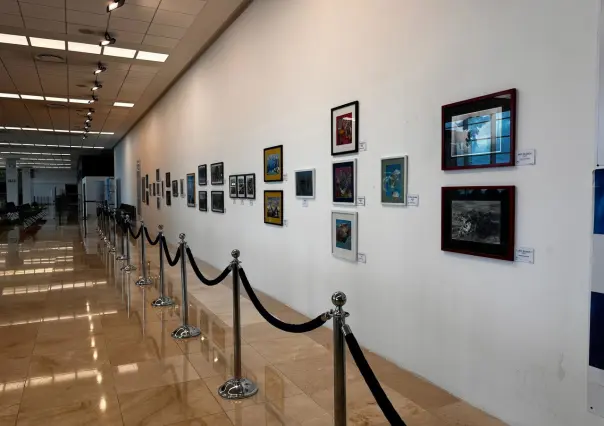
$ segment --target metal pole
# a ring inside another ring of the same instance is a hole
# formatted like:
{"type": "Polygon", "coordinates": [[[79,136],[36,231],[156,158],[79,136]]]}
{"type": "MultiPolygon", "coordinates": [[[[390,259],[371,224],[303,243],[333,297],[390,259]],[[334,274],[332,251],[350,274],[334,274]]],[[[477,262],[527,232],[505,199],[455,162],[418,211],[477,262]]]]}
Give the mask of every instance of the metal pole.
{"type": "Polygon", "coordinates": [[[113,220],[114,224],[113,229],[113,243],[110,249],[110,252],[115,254],[117,251],[117,211],[115,208],[113,211],[113,220]]]}
{"type": "MultiPolygon", "coordinates": [[[[126,265],[122,266],[123,267],[121,269],[125,272],[129,273],[132,271],[136,270],[136,267],[130,263],[130,242],[126,240],[126,265]]],[[[130,219],[129,215],[126,215],[125,223],[126,227],[127,228],[129,227],[130,223],[130,219]]],[[[129,231],[126,229],[126,235],[128,239],[128,237],[129,231]]]]}
{"type": "Polygon", "coordinates": [[[165,295],[164,278],[164,254],[162,245],[163,233],[163,225],[159,225],[158,228],[160,241],[159,244],[159,290],[160,294],[159,297],[152,302],[152,306],[159,307],[170,306],[174,304],[173,300],[169,297],[165,295]]]}
{"type": "Polygon", "coordinates": [[[141,262],[142,274],[136,282],[135,284],[138,286],[146,286],[152,284],[152,280],[147,273],[146,248],[146,242],[145,244],[146,236],[146,229],[143,221],[141,219],[141,226],[142,228],[140,240],[141,246],[141,262]]]}
{"type": "Polygon", "coordinates": [[[176,339],[185,339],[199,336],[201,332],[199,328],[192,326],[188,324],[188,306],[187,283],[186,260],[186,249],[185,234],[181,233],[179,236],[180,242],[179,250],[181,251],[181,278],[182,292],[181,309],[182,325],[172,332],[171,336],[176,339]]]}
{"type": "Polygon", "coordinates": [[[336,308],[332,311],[333,319],[333,342],[334,364],[334,426],[346,426],[347,422],[346,401],[346,367],[345,344],[344,333],[342,329],[345,325],[345,319],[349,314],[342,309],[348,299],[343,292],[338,291],[332,295],[332,302],[336,308]]]}
{"type": "Polygon", "coordinates": [[[231,252],[233,259],[231,263],[231,268],[233,279],[233,328],[234,350],[234,377],[228,380],[218,388],[218,392],[221,397],[225,399],[234,400],[244,399],[255,395],[258,391],[258,387],[250,380],[242,377],[241,358],[241,329],[240,306],[239,259],[240,251],[236,249],[231,252]]]}
{"type": "Polygon", "coordinates": [[[125,252],[126,240],[128,233],[128,231],[124,232],[124,230],[125,216],[123,211],[121,211],[121,222],[122,226],[120,226],[121,240],[121,255],[117,256],[115,260],[122,261],[126,261],[128,260],[128,256],[126,256],[125,252]]]}

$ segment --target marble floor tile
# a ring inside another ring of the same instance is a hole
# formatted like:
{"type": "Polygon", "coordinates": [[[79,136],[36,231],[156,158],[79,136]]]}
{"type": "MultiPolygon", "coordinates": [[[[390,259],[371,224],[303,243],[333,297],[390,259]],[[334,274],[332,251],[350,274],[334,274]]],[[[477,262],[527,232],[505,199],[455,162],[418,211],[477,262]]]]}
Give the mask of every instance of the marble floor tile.
{"type": "Polygon", "coordinates": [[[19,357],[28,356],[32,353],[38,331],[39,323],[33,324],[14,325],[7,327],[0,327],[0,353],[2,356],[15,357],[19,357]]]}
{"type": "Polygon", "coordinates": [[[12,382],[25,379],[28,371],[31,357],[29,356],[22,356],[6,357],[0,355],[0,383],[12,382]]]}
{"type": "Polygon", "coordinates": [[[447,425],[456,426],[503,426],[506,424],[499,420],[475,408],[463,401],[461,401],[442,407],[432,412],[445,421],[447,425]]]}
{"type": "Polygon", "coordinates": [[[328,350],[308,337],[301,335],[294,335],[290,337],[252,343],[250,345],[260,353],[264,357],[272,363],[279,363],[294,360],[304,359],[329,354],[328,350]]]}
{"type": "Polygon", "coordinates": [[[191,419],[169,425],[170,426],[233,426],[233,424],[225,413],[221,413],[201,418],[191,419]]]}

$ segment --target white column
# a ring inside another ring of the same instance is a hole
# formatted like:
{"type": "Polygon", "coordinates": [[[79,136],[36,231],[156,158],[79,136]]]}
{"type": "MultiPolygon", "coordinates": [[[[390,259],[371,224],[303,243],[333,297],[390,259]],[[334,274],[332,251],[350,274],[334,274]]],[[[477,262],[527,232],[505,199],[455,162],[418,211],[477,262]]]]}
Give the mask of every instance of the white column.
{"type": "Polygon", "coordinates": [[[31,204],[33,201],[33,183],[31,177],[31,173],[32,169],[28,168],[24,168],[22,171],[22,192],[23,204],[27,204],[27,203],[31,204]]]}
{"type": "Polygon", "coordinates": [[[7,198],[7,202],[13,202],[16,206],[18,203],[18,172],[16,164],[17,160],[13,158],[7,158],[6,161],[6,182],[7,198]]]}

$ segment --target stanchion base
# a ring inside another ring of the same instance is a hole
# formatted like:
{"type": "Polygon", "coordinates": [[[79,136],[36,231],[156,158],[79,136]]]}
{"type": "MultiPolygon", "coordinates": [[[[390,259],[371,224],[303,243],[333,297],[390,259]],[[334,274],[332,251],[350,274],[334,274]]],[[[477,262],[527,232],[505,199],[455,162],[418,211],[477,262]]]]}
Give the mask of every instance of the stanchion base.
{"type": "Polygon", "coordinates": [[[187,325],[181,325],[175,330],[171,334],[172,337],[176,339],[186,339],[196,337],[201,334],[201,330],[193,326],[187,325]]]}
{"type": "Polygon", "coordinates": [[[123,271],[129,273],[136,270],[137,269],[136,266],[128,264],[120,268],[123,271]]]}
{"type": "Polygon", "coordinates": [[[139,277],[135,284],[136,285],[140,287],[152,285],[153,281],[151,278],[147,277],[148,278],[143,277],[139,277]]]}
{"type": "Polygon", "coordinates": [[[120,255],[116,257],[116,261],[125,261],[130,260],[124,255],[120,255]]]}
{"type": "Polygon", "coordinates": [[[110,247],[109,251],[110,253],[114,253],[116,252],[116,248],[112,246],[113,247],[110,247]]]}
{"type": "Polygon", "coordinates": [[[163,307],[170,306],[174,305],[174,301],[169,297],[165,296],[161,296],[153,301],[152,304],[153,307],[163,307]]]}
{"type": "Polygon", "coordinates": [[[229,400],[236,400],[248,398],[254,396],[258,391],[258,387],[251,380],[243,378],[234,378],[230,379],[218,388],[218,394],[223,398],[229,400]]]}

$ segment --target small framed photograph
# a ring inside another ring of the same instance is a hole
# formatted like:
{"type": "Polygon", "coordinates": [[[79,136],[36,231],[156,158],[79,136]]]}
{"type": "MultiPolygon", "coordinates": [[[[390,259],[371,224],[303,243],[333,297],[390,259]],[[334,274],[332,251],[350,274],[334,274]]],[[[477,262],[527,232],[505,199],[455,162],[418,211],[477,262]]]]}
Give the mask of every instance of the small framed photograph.
{"type": "Polygon", "coordinates": [[[255,182],[255,174],[248,174],[246,175],[245,176],[245,198],[250,199],[255,199],[255,189],[256,191],[255,182]]]}
{"type": "Polygon", "coordinates": [[[170,191],[166,191],[166,204],[167,206],[171,206],[171,193],[170,191]]]}
{"type": "Polygon", "coordinates": [[[221,162],[219,163],[215,163],[211,164],[211,184],[214,185],[223,185],[224,183],[224,164],[225,163],[221,162]]]}
{"type": "Polygon", "coordinates": [[[264,149],[264,182],[283,182],[283,145],[275,146],[264,149]]]}
{"type": "Polygon", "coordinates": [[[181,198],[183,198],[185,197],[184,186],[184,179],[180,179],[179,183],[180,183],[179,187],[179,191],[181,198]]]}
{"type": "Polygon", "coordinates": [[[159,211],[161,203],[161,198],[157,197],[159,198],[156,198],[157,208],[159,211]]]}
{"type": "Polygon", "coordinates": [[[442,106],[442,171],[481,168],[515,166],[516,105],[517,93],[516,88],[442,106]]]}
{"type": "Polygon", "coordinates": [[[334,162],[332,166],[333,196],[333,203],[341,204],[356,205],[356,159],[351,159],[349,160],[334,162]]]}
{"type": "Polygon", "coordinates": [[[169,188],[171,184],[171,176],[170,172],[166,172],[165,177],[165,186],[169,188]]]}
{"type": "Polygon", "coordinates": [[[211,206],[212,212],[223,213],[225,212],[224,205],[224,191],[211,191],[211,206]]]}
{"type": "Polygon", "coordinates": [[[143,199],[143,203],[144,201],[144,195],[147,188],[146,187],[146,182],[145,177],[142,177],[141,180],[141,190],[142,188],[141,196],[143,199]]]}
{"type": "Polygon", "coordinates": [[[353,262],[357,262],[358,252],[358,216],[357,212],[343,211],[332,211],[332,218],[331,222],[332,232],[332,256],[353,262]]]}
{"type": "Polygon", "coordinates": [[[199,205],[199,211],[207,212],[208,210],[207,197],[207,191],[198,191],[199,205]]]}
{"type": "Polygon", "coordinates": [[[355,101],[331,109],[331,150],[332,156],[357,153],[359,149],[358,139],[359,129],[359,102],[355,101]]]}
{"type": "Polygon", "coordinates": [[[146,196],[145,203],[148,207],[149,204],[150,194],[148,190],[146,192],[146,196]]]}
{"type": "Polygon", "coordinates": [[[160,168],[156,169],[156,182],[159,182],[160,180],[160,169],[158,169],[160,168]]]}
{"type": "Polygon", "coordinates": [[[164,197],[165,191],[164,181],[162,181],[161,184],[161,196],[164,197]]]}
{"type": "Polygon", "coordinates": [[[207,185],[207,166],[208,165],[204,164],[198,166],[198,185],[202,186],[207,185]]]}
{"type": "Polygon", "coordinates": [[[230,198],[237,198],[237,177],[236,175],[232,175],[230,176],[229,177],[229,192],[230,198]]]}
{"type": "Polygon", "coordinates": [[[187,182],[187,193],[186,191],[187,205],[189,207],[195,207],[196,204],[195,199],[195,173],[190,173],[192,174],[187,174],[186,178],[187,182]]]}
{"type": "Polygon", "coordinates": [[[146,174],[145,179],[146,184],[145,185],[147,190],[149,187],[149,178],[148,174],[146,174]]]}
{"type": "Polygon", "coordinates": [[[155,196],[157,195],[156,188],[156,183],[153,183],[152,186],[152,195],[155,196]]]}
{"type": "Polygon", "coordinates": [[[178,197],[179,193],[178,192],[178,182],[179,181],[175,180],[173,181],[172,182],[172,191],[173,197],[178,197]]]}
{"type": "Polygon", "coordinates": [[[441,250],[446,251],[510,261],[514,261],[515,219],[515,186],[468,186],[466,187],[442,187],[441,237],[441,250]]]}
{"type": "Polygon", "coordinates": [[[395,205],[406,206],[407,202],[408,160],[408,156],[398,156],[396,157],[385,157],[381,159],[381,203],[395,205]]]}
{"type": "Polygon", "coordinates": [[[303,199],[310,199],[315,198],[315,169],[305,169],[301,170],[295,170],[295,179],[296,197],[303,199]]]}
{"type": "Polygon", "coordinates": [[[245,180],[245,176],[243,175],[239,175],[236,177],[237,181],[237,197],[240,198],[245,198],[246,193],[245,180]]]}
{"type": "Polygon", "coordinates": [[[280,226],[283,226],[283,209],[284,205],[283,200],[283,190],[274,191],[270,190],[271,191],[264,191],[264,223],[269,224],[280,226]]]}

